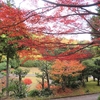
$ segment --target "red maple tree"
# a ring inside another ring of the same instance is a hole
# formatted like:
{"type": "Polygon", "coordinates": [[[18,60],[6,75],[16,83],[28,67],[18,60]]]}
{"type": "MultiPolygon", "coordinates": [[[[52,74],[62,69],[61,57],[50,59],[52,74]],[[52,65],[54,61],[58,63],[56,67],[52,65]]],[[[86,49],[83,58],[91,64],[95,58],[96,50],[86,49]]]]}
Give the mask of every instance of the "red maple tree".
{"type": "MultiPolygon", "coordinates": [[[[95,41],[88,43],[80,45],[80,44],[68,49],[69,45],[68,47],[69,44],[61,43],[60,39],[57,38],[58,35],[67,34],[79,34],[88,33],[92,34],[93,32],[90,33],[89,28],[88,26],[85,27],[83,23],[83,21],[87,22],[90,26],[90,27],[95,28],[88,21],[88,15],[94,14],[95,15],[99,15],[99,14],[88,10],[88,9],[84,8],[87,7],[94,6],[100,4],[100,2],[99,1],[95,1],[92,3],[85,1],[77,0],[79,1],[67,0],[57,0],[53,2],[51,2],[48,0],[42,0],[46,2],[46,7],[38,8],[34,10],[22,10],[15,7],[11,7],[7,5],[1,0],[1,4],[0,9],[1,13],[0,14],[0,35],[4,34],[9,38],[13,38],[7,43],[11,45],[16,44],[17,44],[16,48],[20,48],[26,46],[26,49],[22,51],[21,56],[29,56],[33,54],[37,54],[37,52],[34,52],[34,49],[41,53],[44,58],[42,59],[51,60],[57,59],[64,60],[69,60],[82,59],[90,57],[92,57],[88,50],[84,49],[91,45],[96,43],[95,41]],[[46,34],[45,37],[40,38],[32,38],[32,34],[41,35],[41,33],[46,34]],[[56,55],[55,54],[55,50],[61,48],[59,47],[64,48],[64,51],[56,55]],[[53,13],[51,12],[52,10],[53,12],[53,13]],[[31,34],[31,38],[30,36],[31,34]],[[56,39],[55,37],[56,35],[56,39]]],[[[98,29],[97,32],[98,33],[99,33],[98,29]]]]}
{"type": "Polygon", "coordinates": [[[57,58],[54,64],[51,68],[51,74],[56,75],[64,75],[65,76],[72,75],[76,74],[76,76],[78,72],[82,71],[85,67],[86,66],[83,66],[80,62],[75,60],[67,61],[65,60],[61,61],[58,59],[57,58]]]}

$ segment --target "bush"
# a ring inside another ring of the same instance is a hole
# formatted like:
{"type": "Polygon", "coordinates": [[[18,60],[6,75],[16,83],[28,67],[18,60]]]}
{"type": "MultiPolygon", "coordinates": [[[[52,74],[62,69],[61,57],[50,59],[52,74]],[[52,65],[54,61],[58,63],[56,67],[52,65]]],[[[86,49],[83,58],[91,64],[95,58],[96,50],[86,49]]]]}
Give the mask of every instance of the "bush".
{"type": "Polygon", "coordinates": [[[11,80],[9,85],[8,90],[10,93],[10,95],[12,95],[19,98],[23,98],[26,97],[27,90],[27,86],[23,83],[19,83],[19,81],[17,80],[11,80]]]}
{"type": "Polygon", "coordinates": [[[40,91],[36,90],[32,90],[29,92],[29,96],[33,97],[37,96],[40,96],[40,91]]]}
{"type": "Polygon", "coordinates": [[[99,96],[97,100],[100,100],[100,96],[99,96]]]}
{"type": "Polygon", "coordinates": [[[17,59],[11,59],[10,62],[11,67],[14,68],[18,68],[20,64],[20,61],[17,59]]]}
{"type": "Polygon", "coordinates": [[[52,90],[49,90],[48,88],[44,88],[46,89],[41,90],[41,96],[49,96],[53,94],[52,90]]]}
{"type": "Polygon", "coordinates": [[[6,64],[7,66],[6,62],[1,62],[0,65],[0,71],[5,70],[6,70],[6,64]]]}
{"type": "Polygon", "coordinates": [[[72,88],[74,89],[79,87],[80,83],[76,82],[72,82],[71,87],[72,88]]]}
{"type": "Polygon", "coordinates": [[[50,90],[47,88],[44,89],[40,91],[38,90],[31,90],[28,95],[32,97],[39,96],[46,96],[47,97],[51,95],[52,94],[53,94],[52,90],[50,90]]]}
{"type": "Polygon", "coordinates": [[[38,67],[39,63],[39,61],[37,60],[29,60],[20,65],[23,67],[38,67]]]}

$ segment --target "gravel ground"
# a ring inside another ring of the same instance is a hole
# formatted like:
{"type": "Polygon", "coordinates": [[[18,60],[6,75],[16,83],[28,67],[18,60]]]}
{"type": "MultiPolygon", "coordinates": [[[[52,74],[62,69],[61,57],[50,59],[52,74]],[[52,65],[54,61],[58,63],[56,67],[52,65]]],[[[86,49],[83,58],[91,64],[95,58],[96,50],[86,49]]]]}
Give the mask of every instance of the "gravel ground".
{"type": "Polygon", "coordinates": [[[82,96],[71,97],[58,99],[51,99],[54,100],[97,100],[97,99],[100,94],[94,94],[90,95],[86,95],[82,96]]]}

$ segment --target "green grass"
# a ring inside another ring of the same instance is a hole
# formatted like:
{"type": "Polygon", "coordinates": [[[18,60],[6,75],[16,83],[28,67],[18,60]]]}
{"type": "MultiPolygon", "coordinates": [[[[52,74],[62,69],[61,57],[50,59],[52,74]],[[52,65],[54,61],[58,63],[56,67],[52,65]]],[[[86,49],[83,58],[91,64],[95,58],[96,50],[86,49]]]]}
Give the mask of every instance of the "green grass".
{"type": "Polygon", "coordinates": [[[100,86],[97,86],[97,81],[95,81],[95,82],[91,80],[92,81],[86,82],[86,87],[82,87],[82,85],[79,89],[75,89],[71,90],[74,92],[67,94],[67,93],[64,95],[60,95],[60,93],[58,97],[53,97],[55,98],[59,98],[72,96],[76,96],[88,94],[99,93],[100,93],[100,86]],[[87,93],[87,91],[88,91],[88,92],[87,93]]]}
{"type": "Polygon", "coordinates": [[[91,81],[86,83],[86,88],[84,88],[82,89],[86,92],[88,89],[89,91],[89,93],[96,93],[100,92],[100,86],[97,86],[97,81],[93,82],[95,81],[91,81]]]}

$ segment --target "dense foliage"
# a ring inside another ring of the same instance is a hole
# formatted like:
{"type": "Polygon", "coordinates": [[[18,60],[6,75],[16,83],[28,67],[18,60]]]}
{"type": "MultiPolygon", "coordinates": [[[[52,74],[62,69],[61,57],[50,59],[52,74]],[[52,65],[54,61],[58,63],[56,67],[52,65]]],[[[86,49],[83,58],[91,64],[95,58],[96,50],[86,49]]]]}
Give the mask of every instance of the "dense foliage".
{"type": "MultiPolygon", "coordinates": [[[[11,64],[11,67],[16,68],[20,66],[24,66],[29,67],[38,66],[41,71],[41,73],[37,74],[37,77],[41,78],[43,80],[40,82],[42,85],[41,95],[47,95],[51,94],[51,86],[53,82],[57,84],[55,85],[60,85],[63,91],[65,91],[65,88],[69,86],[70,87],[74,88],[78,87],[79,83],[77,83],[78,79],[77,77],[81,77],[80,82],[84,84],[85,80],[89,75],[93,75],[94,77],[98,79],[98,86],[99,84],[99,72],[100,68],[99,67],[99,63],[98,59],[94,61],[94,65],[93,65],[90,70],[90,65],[88,61],[84,62],[87,67],[83,66],[81,62],[85,59],[87,59],[98,56],[100,55],[99,41],[100,41],[99,35],[100,31],[99,24],[99,14],[100,16],[99,10],[99,8],[97,12],[93,11],[91,11],[90,7],[99,7],[100,3],[100,1],[98,0],[88,0],[90,1],[82,0],[84,1],[78,0],[53,0],[55,1],[48,0],[44,0],[40,1],[43,2],[43,6],[41,7],[37,0],[29,0],[29,3],[34,7],[29,10],[27,9],[17,8],[12,1],[13,0],[6,0],[6,3],[2,0],[0,0],[0,12],[1,10],[0,17],[0,71],[6,69],[6,83],[7,97],[9,94],[9,73],[10,75],[9,68],[11,64]],[[63,35],[66,36],[69,34],[73,35],[78,34],[91,34],[96,38],[93,38],[93,40],[85,42],[81,42],[70,39],[68,41],[62,42],[63,38],[59,37],[63,35]],[[2,56],[6,56],[6,63],[2,61],[2,56]],[[92,18],[91,15],[95,15],[92,18]],[[45,88],[45,82],[47,87],[45,88]],[[22,62],[20,60],[24,59],[22,62]],[[42,60],[43,61],[38,61],[38,60],[42,60]],[[72,78],[72,80],[69,79],[72,78]],[[32,61],[35,60],[37,61],[32,61]]],[[[13,73],[19,76],[19,80],[17,81],[14,80],[12,83],[12,87],[16,89],[11,90],[15,93],[16,96],[25,96],[25,91],[26,91],[22,82],[22,77],[26,75],[27,71],[23,71],[20,69],[18,69],[13,73]],[[20,90],[22,89],[23,91],[20,90]]],[[[37,93],[33,90],[33,94],[37,93]]],[[[26,3],[27,0],[25,0],[26,3]]]]}

